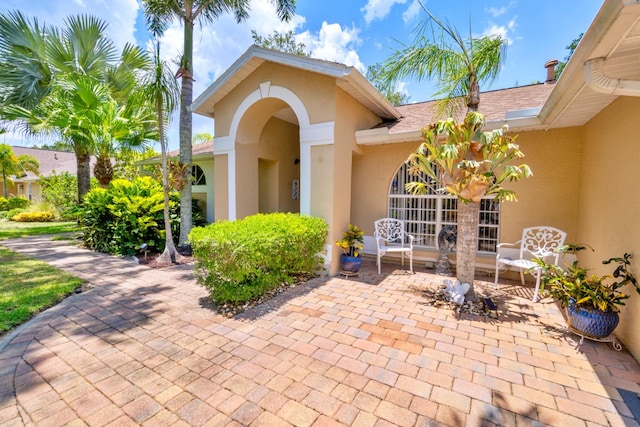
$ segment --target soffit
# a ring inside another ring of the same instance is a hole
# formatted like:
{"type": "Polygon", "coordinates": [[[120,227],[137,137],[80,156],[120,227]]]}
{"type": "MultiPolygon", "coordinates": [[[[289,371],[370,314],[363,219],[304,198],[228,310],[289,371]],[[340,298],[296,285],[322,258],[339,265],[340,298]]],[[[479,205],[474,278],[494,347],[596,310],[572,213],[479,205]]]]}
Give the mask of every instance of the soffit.
{"type": "Polygon", "coordinates": [[[608,77],[615,79],[640,81],[640,5],[633,2],[627,2],[620,0],[606,0],[581,41],[557,83],[540,115],[546,129],[567,127],[584,125],[617,98],[617,95],[598,92],[588,85],[584,63],[599,58],[604,58],[602,71],[608,77]]]}

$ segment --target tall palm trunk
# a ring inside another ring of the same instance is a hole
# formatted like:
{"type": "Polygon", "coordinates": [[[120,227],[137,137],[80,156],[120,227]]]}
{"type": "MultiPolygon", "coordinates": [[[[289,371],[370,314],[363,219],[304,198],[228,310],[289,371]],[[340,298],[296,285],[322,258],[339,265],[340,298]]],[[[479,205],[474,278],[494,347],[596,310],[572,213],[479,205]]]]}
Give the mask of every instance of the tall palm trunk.
{"type": "Polygon", "coordinates": [[[162,175],[164,202],[164,215],[165,239],[165,248],[158,260],[160,262],[170,262],[175,263],[180,261],[182,257],[176,250],[173,240],[171,225],[169,214],[169,189],[167,163],[166,142],[164,136],[164,129],[162,107],[162,98],[159,96],[156,102],[156,107],[158,119],[159,135],[161,148],[162,166],[162,175]]]}
{"type": "Polygon", "coordinates": [[[468,300],[472,298],[474,276],[475,276],[475,264],[476,252],[478,241],[478,219],[480,204],[472,202],[465,203],[458,198],[457,209],[457,224],[458,230],[456,248],[456,275],[458,280],[463,283],[470,283],[472,286],[466,299],[468,300]]]}
{"type": "Polygon", "coordinates": [[[181,190],[180,213],[180,227],[179,246],[188,246],[188,236],[192,227],[192,187],[190,178],[192,166],[192,115],[190,108],[192,103],[193,93],[192,58],[193,60],[193,29],[194,25],[192,20],[186,20],[185,24],[184,39],[184,55],[179,73],[182,79],[181,86],[180,119],[180,133],[179,137],[180,141],[180,161],[185,167],[185,185],[181,190]]]}

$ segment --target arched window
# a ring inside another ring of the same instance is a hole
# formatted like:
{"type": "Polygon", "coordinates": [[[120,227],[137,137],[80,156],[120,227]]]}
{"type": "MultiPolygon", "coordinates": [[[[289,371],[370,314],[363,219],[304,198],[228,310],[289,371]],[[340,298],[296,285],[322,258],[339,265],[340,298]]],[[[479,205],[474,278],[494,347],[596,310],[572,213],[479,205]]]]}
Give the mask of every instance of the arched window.
{"type": "MultiPolygon", "coordinates": [[[[415,245],[430,248],[437,248],[437,236],[444,225],[457,225],[457,199],[445,193],[438,191],[439,187],[431,188],[427,194],[421,195],[414,195],[405,191],[405,183],[420,179],[409,174],[407,164],[402,164],[394,176],[389,191],[388,217],[405,220],[406,231],[415,237],[415,245]]],[[[495,253],[498,240],[500,203],[490,197],[481,201],[480,205],[478,235],[478,252],[484,252],[495,253]]]]}
{"type": "Polygon", "coordinates": [[[193,185],[206,185],[206,178],[204,173],[201,167],[197,165],[193,165],[192,167],[193,185]]]}

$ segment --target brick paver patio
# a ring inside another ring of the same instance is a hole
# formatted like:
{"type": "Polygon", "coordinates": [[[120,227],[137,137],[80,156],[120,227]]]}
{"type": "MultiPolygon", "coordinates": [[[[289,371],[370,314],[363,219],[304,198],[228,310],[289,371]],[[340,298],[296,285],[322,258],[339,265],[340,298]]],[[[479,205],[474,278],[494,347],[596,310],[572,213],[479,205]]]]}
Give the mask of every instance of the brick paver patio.
{"type": "Polygon", "coordinates": [[[117,426],[140,425],[367,426],[466,425],[639,426],[620,393],[640,393],[640,366],[625,350],[616,353],[603,343],[586,342],[578,349],[576,338],[566,332],[560,311],[549,301],[530,302],[531,289],[503,283],[497,291],[483,281],[477,291],[489,294],[499,307],[499,319],[464,315],[459,320],[451,310],[427,306],[420,290],[440,283],[442,279],[421,269],[413,276],[388,265],[378,277],[373,262],[366,260],[360,278],[318,278],[230,320],[213,312],[205,290],[197,285],[190,268],[180,267],[156,270],[71,246],[67,242],[35,237],[0,242],[4,246],[45,261],[87,280],[93,287],[44,312],[15,333],[4,336],[0,342],[0,425],[60,426],[64,425],[117,426]]]}

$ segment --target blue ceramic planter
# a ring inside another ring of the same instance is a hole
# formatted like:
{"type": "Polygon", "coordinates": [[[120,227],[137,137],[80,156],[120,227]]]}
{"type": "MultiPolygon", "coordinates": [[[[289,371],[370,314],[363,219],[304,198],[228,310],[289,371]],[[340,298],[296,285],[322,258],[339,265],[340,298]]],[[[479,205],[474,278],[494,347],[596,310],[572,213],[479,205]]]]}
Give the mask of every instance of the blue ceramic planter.
{"type": "Polygon", "coordinates": [[[358,272],[362,264],[362,260],[360,256],[357,257],[344,254],[342,254],[340,260],[340,264],[341,270],[345,272],[349,272],[353,273],[358,272]]]}
{"type": "Polygon", "coordinates": [[[574,329],[585,336],[596,338],[604,338],[610,335],[618,325],[619,319],[619,314],[614,311],[604,311],[598,310],[592,307],[586,307],[576,306],[573,302],[566,307],[567,319],[568,324],[574,329]]]}

